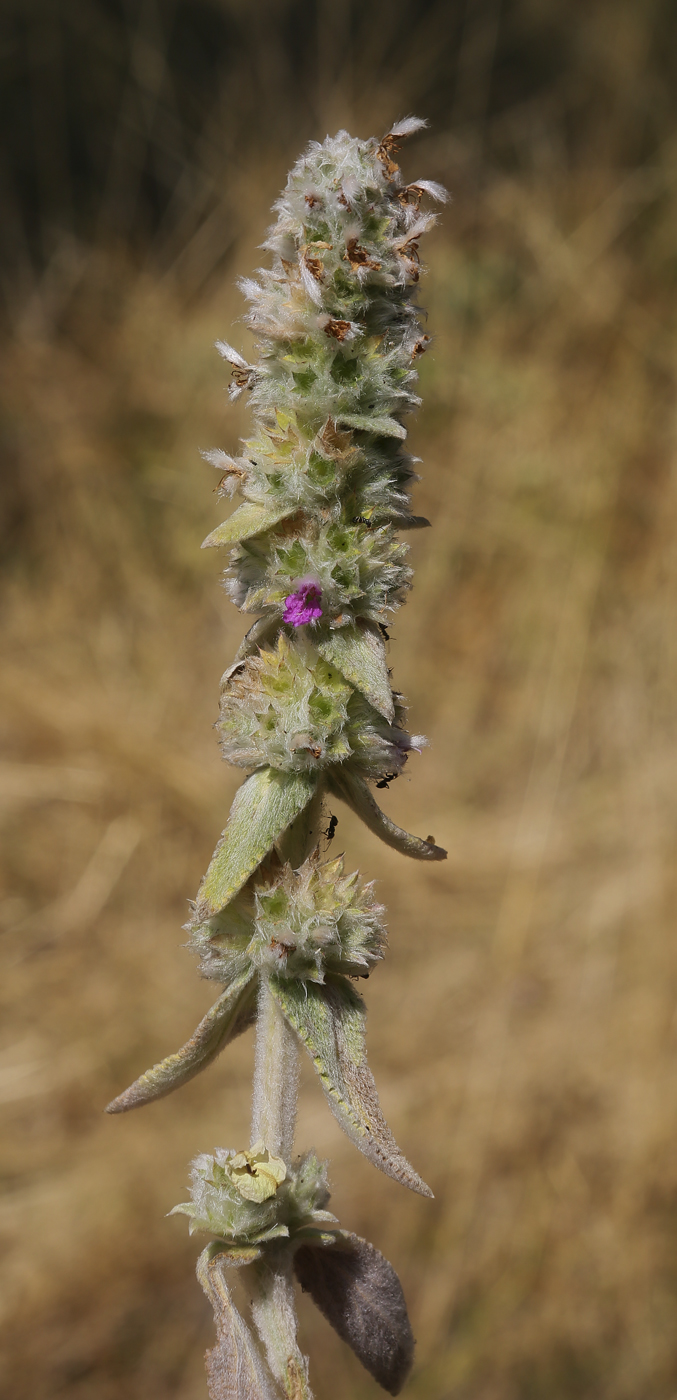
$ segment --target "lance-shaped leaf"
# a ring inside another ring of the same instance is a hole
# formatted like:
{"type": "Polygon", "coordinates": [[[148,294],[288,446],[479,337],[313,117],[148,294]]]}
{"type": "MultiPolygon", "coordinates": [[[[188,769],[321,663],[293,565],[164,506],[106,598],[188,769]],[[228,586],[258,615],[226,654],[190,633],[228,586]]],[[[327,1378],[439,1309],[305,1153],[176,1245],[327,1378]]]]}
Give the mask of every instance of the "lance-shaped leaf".
{"type": "Polygon", "coordinates": [[[344,424],[353,428],[381,436],[388,436],[400,439],[406,439],[407,431],[405,427],[395,419],[389,416],[381,416],[340,414],[337,418],[337,423],[344,424]]]}
{"type": "Polygon", "coordinates": [[[416,859],[439,861],[447,859],[447,852],[432,842],[410,834],[397,826],[378,806],[366,782],[344,765],[339,770],[328,773],[328,786],[333,793],[347,803],[364,822],[366,826],[390,846],[402,853],[416,859]]]}
{"type": "Polygon", "coordinates": [[[329,976],[323,986],[270,976],[270,988],[284,1015],[310,1054],[332,1110],[346,1133],[367,1158],[382,1171],[422,1195],[431,1196],[432,1192],[416,1173],[398,1147],[381,1111],[374,1079],[367,1065],[365,1048],[366,1012],[363,1000],[344,977],[329,976]]]}
{"type": "Polygon", "coordinates": [[[191,1037],[179,1051],[169,1056],[147,1071],[128,1088],[108,1105],[105,1111],[112,1114],[124,1112],[165,1096],[191,1079],[201,1070],[211,1063],[227,1044],[248,1027],[255,1018],[256,986],[253,967],[249,967],[243,974],[229,985],[202,1020],[191,1037]]]}
{"type": "Polygon", "coordinates": [[[305,1244],[295,1252],[294,1269],[299,1282],[338,1334],[352,1349],[364,1367],[387,1392],[394,1396],[399,1394],[411,1369],[415,1344],[400,1281],[391,1264],[368,1242],[349,1232],[340,1231],[334,1243],[318,1247],[305,1244]]]}
{"type": "Polygon", "coordinates": [[[207,536],[202,545],[203,549],[212,547],[232,545],[261,533],[274,525],[287,516],[294,513],[294,507],[287,505],[282,506],[276,505],[265,507],[251,502],[247,502],[242,505],[225,521],[218,526],[207,536]]]}
{"type": "Polygon", "coordinates": [[[198,892],[196,906],[199,917],[206,919],[221,911],[243,885],[287,828],[306,806],[315,792],[318,779],[315,773],[286,773],[267,767],[257,771],[245,781],[236,794],[229,819],[198,892]]]}
{"type": "Polygon", "coordinates": [[[197,1268],[197,1276],[212,1305],[217,1333],[217,1345],[205,1355],[210,1400],[279,1400],[279,1392],[246,1324],[233,1304],[223,1271],[225,1262],[221,1254],[210,1257],[207,1249],[200,1257],[197,1268]]]}
{"type": "Polygon", "coordinates": [[[393,722],[395,713],[386,659],[384,642],[380,633],[370,626],[357,624],[329,631],[316,640],[317,649],[325,660],[334,665],[350,683],[354,685],[389,722],[393,722]]]}

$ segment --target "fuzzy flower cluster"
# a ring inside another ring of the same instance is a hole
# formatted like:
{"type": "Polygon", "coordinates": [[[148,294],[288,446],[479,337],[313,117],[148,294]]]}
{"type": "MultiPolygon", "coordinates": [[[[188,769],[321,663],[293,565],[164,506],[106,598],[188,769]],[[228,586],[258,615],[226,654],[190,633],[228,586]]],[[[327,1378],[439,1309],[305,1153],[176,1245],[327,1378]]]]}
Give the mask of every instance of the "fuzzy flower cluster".
{"type": "Polygon", "coordinates": [[[266,973],[323,984],[327,974],[365,977],[384,954],[387,936],[381,920],[385,909],[375,900],[373,882],[361,882],[357,873],[345,874],[343,857],[321,863],[310,857],[296,872],[285,864],[278,878],[269,885],[257,884],[243,893],[220,914],[205,924],[190,925],[191,945],[201,953],[201,972],[206,977],[227,983],[250,968],[266,973]]]}
{"type": "MultiPolygon", "coordinates": [[[[275,528],[240,544],[232,551],[230,564],[224,573],[224,586],[232,601],[245,613],[287,612],[289,596],[305,584],[312,584],[316,592],[317,616],[322,615],[335,626],[342,626],[359,617],[378,622],[386,622],[390,613],[399,607],[410,584],[412,570],[405,562],[407,547],[398,542],[390,526],[373,526],[357,517],[347,522],[325,523],[308,517],[295,524],[293,533],[275,528]]],[[[298,625],[299,618],[285,615],[282,619],[298,625]]]]}
{"type": "MultiPolygon", "coordinates": [[[[308,772],[351,759],[351,766],[372,779],[401,771],[411,748],[421,746],[422,736],[409,736],[399,724],[390,724],[366,699],[346,681],[340,671],[322,658],[309,641],[297,636],[292,643],[281,633],[275,648],[264,648],[232,670],[222,689],[218,729],[223,756],[231,763],[251,770],[266,764],[285,771],[308,772]]],[[[403,719],[403,707],[396,703],[396,719],[403,719]]]]}
{"type": "Polygon", "coordinates": [[[351,428],[339,429],[330,416],[315,437],[309,438],[297,421],[296,412],[276,408],[273,422],[261,427],[257,437],[245,441],[243,455],[234,459],[218,449],[203,454],[222,474],[219,494],[229,498],[238,490],[249,503],[268,508],[273,504],[283,517],[302,509],[308,512],[320,507],[338,522],[345,513],[351,518],[361,517],[373,523],[385,523],[391,520],[411,524],[407,487],[415,477],[410,458],[397,439],[366,440],[363,433],[359,439],[351,428]]]}
{"type": "Polygon", "coordinates": [[[324,1209],[329,1201],[326,1167],[311,1151],[303,1157],[296,1168],[288,1168],[283,1160],[270,1154],[262,1142],[258,1142],[250,1150],[242,1152],[219,1148],[212,1154],[200,1154],[191,1166],[191,1201],[175,1206],[171,1213],[189,1216],[191,1233],[198,1231],[208,1232],[223,1240],[261,1245],[305,1231],[336,1223],[336,1218],[324,1209]]]}
{"type": "Polygon", "coordinates": [[[414,475],[412,458],[401,449],[406,433],[400,418],[417,405],[415,363],[427,346],[412,298],[419,276],[418,245],[436,217],[419,209],[423,195],[444,199],[442,187],[425,180],[403,185],[386,143],[356,141],[342,132],[320,145],[313,143],[292,171],[265,246],[274,254],[274,265],[241,284],[252,306],[248,319],[259,343],[260,361],[254,367],[224,341],[217,346],[232,368],[232,396],[250,389],[258,431],[235,460],[218,451],[206,454],[223,473],[222,490],[229,494],[236,490],[261,513],[244,518],[223,581],[231,599],[246,612],[276,612],[293,626],[312,619],[301,590],[312,582],[314,613],[338,627],[359,617],[383,622],[402,602],[411,577],[396,529],[423,523],[411,516],[407,488],[414,475]]]}

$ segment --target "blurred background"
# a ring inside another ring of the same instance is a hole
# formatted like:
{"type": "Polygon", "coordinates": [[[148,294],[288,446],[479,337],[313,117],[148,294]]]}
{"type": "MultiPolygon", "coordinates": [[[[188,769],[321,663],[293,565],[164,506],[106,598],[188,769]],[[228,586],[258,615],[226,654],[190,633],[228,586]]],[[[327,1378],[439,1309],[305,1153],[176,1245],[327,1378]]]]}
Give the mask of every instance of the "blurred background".
{"type": "MultiPolygon", "coordinates": [[[[145,1067],[183,1042],[213,998],[183,946],[182,924],[241,776],[222,765],[212,730],[219,678],[245,627],[218,587],[219,558],[198,545],[223,514],[199,448],[234,447],[247,426],[246,405],[229,406],[214,338],[251,349],[235,278],[256,266],[270,206],[303,144],[343,126],[366,138],[413,110],[431,123],[401,154],[405,175],[443,180],[454,196],[425,250],[430,270],[421,290],[435,344],[421,366],[424,406],[411,426],[411,447],[424,459],[414,505],[435,527],[412,538],[415,590],[392,629],[393,674],[432,745],[383,799],[394,819],[449,848],[445,866],[407,864],[338,810],[336,846],[378,882],[390,912],[390,957],[369,983],[370,1059],[395,1136],[437,1194],[431,1204],[376,1173],[341,1135],[311,1074],[305,1072],[298,1142],[330,1157],[335,1206],[344,1225],[373,1239],[401,1272],[419,1344],[410,1400],[671,1400],[677,1393],[677,949],[674,933],[677,815],[677,451],[675,410],[677,279],[677,8],[665,0],[1,0],[0,29],[2,308],[0,407],[2,951],[0,1058],[0,1234],[3,1258],[1,1384],[7,1400],[198,1400],[206,1394],[201,1355],[213,1339],[209,1308],[192,1275],[199,1242],[165,1212],[185,1196],[188,1160],[197,1152],[247,1141],[252,1034],[178,1095],[121,1120],[103,1117],[102,1106],[145,1067]]],[[[319,1400],[374,1400],[380,1392],[304,1298],[301,1324],[319,1400]]]]}

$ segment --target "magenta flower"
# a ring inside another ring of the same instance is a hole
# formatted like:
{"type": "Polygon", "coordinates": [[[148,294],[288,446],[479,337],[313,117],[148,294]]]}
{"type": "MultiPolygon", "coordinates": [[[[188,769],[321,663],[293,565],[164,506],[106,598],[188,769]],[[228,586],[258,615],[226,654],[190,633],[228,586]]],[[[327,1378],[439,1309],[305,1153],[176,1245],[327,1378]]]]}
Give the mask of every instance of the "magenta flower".
{"type": "Polygon", "coordinates": [[[299,627],[315,620],[322,616],[321,599],[321,588],[318,580],[311,576],[300,579],[296,591],[286,597],[285,602],[285,611],[283,615],[283,622],[299,627]]]}

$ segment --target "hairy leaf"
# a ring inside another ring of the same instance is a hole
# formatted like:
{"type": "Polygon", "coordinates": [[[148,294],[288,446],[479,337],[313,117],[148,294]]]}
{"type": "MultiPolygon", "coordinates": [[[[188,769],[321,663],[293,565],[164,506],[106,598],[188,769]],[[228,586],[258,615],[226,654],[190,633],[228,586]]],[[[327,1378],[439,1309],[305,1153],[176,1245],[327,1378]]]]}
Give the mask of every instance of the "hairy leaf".
{"type": "Polygon", "coordinates": [[[370,1161],[385,1173],[422,1195],[431,1196],[432,1192],[416,1173],[398,1147],[381,1111],[374,1079],[367,1065],[365,1049],[366,1013],[364,1002],[345,977],[329,976],[323,986],[270,976],[270,988],[284,1015],[310,1054],[332,1110],[346,1133],[370,1161]]]}
{"type": "Polygon", "coordinates": [[[224,1275],[224,1257],[218,1254],[210,1259],[206,1250],[198,1261],[198,1278],[213,1307],[217,1334],[217,1345],[205,1353],[209,1400],[279,1400],[279,1392],[246,1324],[234,1306],[224,1275]]]}
{"type": "Polygon", "coordinates": [[[317,649],[326,661],[336,666],[346,679],[363,693],[369,702],[390,722],[394,721],[395,712],[385,653],[384,641],[379,632],[369,625],[354,625],[330,631],[316,640],[317,649]]]}
{"type": "Polygon", "coordinates": [[[328,785],[334,794],[345,801],[374,833],[387,844],[401,853],[417,859],[439,861],[447,858],[447,852],[430,841],[412,835],[397,826],[378,806],[366,782],[344,765],[340,770],[328,773],[328,785]]]}
{"type": "Polygon", "coordinates": [[[312,773],[286,773],[266,767],[250,776],[237,792],[226,827],[198,892],[197,909],[200,918],[209,918],[223,909],[246,881],[294,819],[306,806],[314,794],[318,777],[312,773]]]}
{"type": "Polygon", "coordinates": [[[247,501],[237,509],[229,518],[214,529],[206,538],[201,547],[206,548],[231,545],[252,537],[268,529],[286,516],[292,513],[292,507],[288,505],[264,507],[247,501]]]}
{"type": "Polygon", "coordinates": [[[200,1023],[191,1037],[179,1051],[169,1056],[147,1071],[128,1088],[108,1105],[105,1111],[112,1114],[124,1112],[165,1096],[188,1081],[214,1060],[230,1041],[251,1025],[255,1017],[256,988],[253,968],[250,967],[225,990],[200,1023]]]}
{"type": "Polygon", "coordinates": [[[294,1259],[294,1269],[299,1282],[338,1334],[352,1349],[364,1367],[390,1395],[398,1395],[411,1369],[415,1344],[400,1281],[392,1266],[374,1246],[352,1233],[341,1231],[335,1243],[318,1247],[307,1244],[297,1249],[294,1259]]]}
{"type": "Polygon", "coordinates": [[[389,436],[401,439],[405,439],[407,435],[407,429],[395,419],[388,416],[381,417],[368,415],[361,415],[339,414],[337,422],[360,430],[383,436],[389,436]]]}

